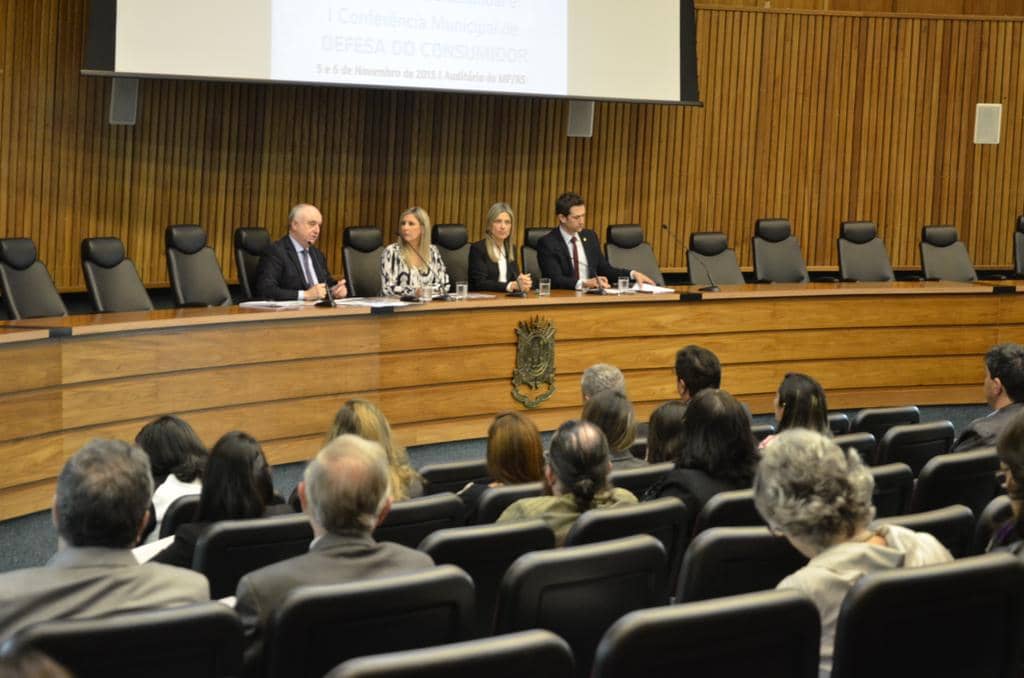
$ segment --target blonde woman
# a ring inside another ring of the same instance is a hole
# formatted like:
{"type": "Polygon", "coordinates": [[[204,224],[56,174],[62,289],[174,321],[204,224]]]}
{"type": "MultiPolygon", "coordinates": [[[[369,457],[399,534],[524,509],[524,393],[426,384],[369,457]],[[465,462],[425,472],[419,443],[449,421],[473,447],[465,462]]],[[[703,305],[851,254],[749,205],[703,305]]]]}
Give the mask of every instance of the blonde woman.
{"type": "Polygon", "coordinates": [[[389,296],[415,295],[421,289],[427,286],[437,287],[440,293],[446,293],[449,288],[449,280],[445,265],[437,248],[429,243],[429,233],[431,226],[430,218],[426,211],[419,207],[411,207],[401,212],[398,229],[398,241],[386,247],[382,254],[381,267],[382,295],[389,296]]]}
{"type": "Polygon", "coordinates": [[[469,255],[469,289],[502,292],[527,291],[533,286],[530,274],[520,272],[515,259],[515,241],[513,236],[515,225],[514,213],[507,203],[499,202],[492,205],[488,213],[484,239],[472,244],[469,255]]]}

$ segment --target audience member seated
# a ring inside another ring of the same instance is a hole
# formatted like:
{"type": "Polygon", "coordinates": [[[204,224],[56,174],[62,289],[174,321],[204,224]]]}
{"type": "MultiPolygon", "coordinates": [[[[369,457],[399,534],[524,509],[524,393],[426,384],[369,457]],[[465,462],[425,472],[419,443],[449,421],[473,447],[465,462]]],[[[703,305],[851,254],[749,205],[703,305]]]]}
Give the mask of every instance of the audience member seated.
{"type": "Polygon", "coordinates": [[[721,380],[721,364],[716,355],[708,349],[694,345],[689,345],[676,352],[675,369],[677,380],[676,386],[681,400],[686,404],[701,391],[706,388],[719,389],[721,380]]]}
{"type": "Polygon", "coordinates": [[[323,220],[322,214],[314,205],[298,204],[291,208],[289,215],[289,230],[287,234],[267,247],[260,259],[256,275],[256,292],[261,298],[277,300],[317,300],[325,298],[329,292],[334,299],[347,296],[346,280],[336,281],[330,274],[326,257],[315,245],[321,231],[323,220]]]}
{"type": "Polygon", "coordinates": [[[149,457],[156,489],[152,497],[154,526],[146,541],[155,541],[159,534],[160,523],[169,506],[178,498],[188,495],[198,495],[201,491],[201,479],[208,456],[207,450],[190,425],[178,417],[166,414],[145,425],[137,435],[135,441],[149,457]]]}
{"type": "Polygon", "coordinates": [[[160,564],[138,564],[130,549],[136,545],[146,524],[153,488],[150,464],[143,450],[126,442],[113,440],[93,440],[73,455],[64,466],[58,477],[52,515],[59,536],[58,551],[45,566],[0,573],[0,642],[20,629],[48,620],[94,618],[115,613],[209,601],[209,586],[206,578],[197,573],[160,564]]]}
{"type": "Polygon", "coordinates": [[[983,387],[986,403],[995,411],[972,421],[954,442],[952,452],[960,452],[975,449],[995,446],[998,436],[1013,417],[1024,408],[1024,347],[1014,343],[1007,343],[993,346],[985,356],[985,376],[983,387]]]}
{"type": "Polygon", "coordinates": [[[1000,461],[1000,470],[1001,484],[1010,500],[1013,516],[1006,522],[995,530],[986,550],[1005,550],[1024,558],[1024,518],[1021,510],[1024,505],[1024,414],[1018,414],[1012,418],[997,440],[996,451],[1000,461]]]}
{"type": "Polygon", "coordinates": [[[183,524],[176,530],[172,544],[154,556],[154,561],[187,568],[191,567],[194,551],[199,538],[215,521],[249,519],[292,512],[292,508],[274,494],[270,468],[262,449],[256,440],[244,432],[234,431],[223,435],[211,450],[205,473],[195,522],[183,524]]]}
{"type": "Polygon", "coordinates": [[[799,551],[810,559],[808,564],[780,582],[776,588],[796,590],[806,595],[815,603],[821,617],[820,677],[830,676],[837,619],[844,596],[863,575],[901,567],[914,567],[952,561],[950,553],[931,535],[892,525],[868,528],[876,512],[872,504],[873,476],[854,450],[843,451],[829,438],[817,432],[793,428],[780,434],[763,451],[754,483],[755,506],[773,531],[780,533],[799,551]]]}
{"type": "Polygon", "coordinates": [[[723,491],[745,489],[751,486],[757,460],[756,442],[750,428],[749,418],[741,403],[724,390],[710,388],[700,391],[689,403],[684,414],[682,434],[669,441],[668,449],[677,466],[648,490],[645,499],[673,496],[679,498],[687,507],[691,521],[698,515],[706,502],[714,495],[723,491]]]}
{"type": "Polygon", "coordinates": [[[314,535],[309,552],[254,571],[244,576],[238,584],[236,608],[241,618],[248,642],[247,665],[254,665],[262,654],[262,635],[269,620],[290,592],[300,587],[344,583],[398,575],[433,567],[433,562],[428,555],[395,543],[374,541],[372,532],[386,516],[392,503],[389,491],[389,471],[385,452],[380,444],[346,433],[329,442],[308,465],[297,490],[303,509],[310,519],[314,535]]]}
{"type": "Polygon", "coordinates": [[[662,404],[652,412],[648,424],[646,460],[650,465],[675,460],[670,454],[669,443],[682,435],[683,427],[683,421],[687,405],[681,400],[672,400],[662,404]]]}
{"type": "Polygon", "coordinates": [[[830,437],[831,431],[828,420],[828,408],[824,390],[816,380],[806,374],[790,372],[786,374],[779,387],[774,401],[775,417],[778,424],[777,433],[768,436],[761,441],[759,447],[763,449],[782,431],[797,428],[809,429],[830,437]]]}
{"type": "Polygon", "coordinates": [[[486,457],[488,474],[491,482],[471,482],[457,493],[466,505],[465,523],[475,524],[480,499],[486,489],[508,485],[537,482],[543,479],[543,445],[538,429],[531,419],[518,412],[508,412],[497,415],[488,430],[486,457]]]}
{"type": "Polygon", "coordinates": [[[587,421],[570,421],[561,425],[552,438],[549,452],[545,454],[544,481],[550,492],[550,496],[532,497],[518,500],[502,513],[497,522],[543,519],[555,534],[557,544],[562,545],[576,519],[587,510],[634,504],[638,501],[631,492],[610,486],[608,478],[611,469],[610,452],[607,440],[598,427],[587,421]]]}
{"type": "Polygon", "coordinates": [[[531,289],[533,282],[529,273],[519,271],[515,258],[516,250],[514,233],[515,229],[515,218],[514,213],[508,204],[499,202],[492,205],[488,213],[484,239],[474,243],[470,248],[468,262],[470,290],[498,292],[525,292],[531,289]]]}
{"type": "Polygon", "coordinates": [[[584,403],[600,392],[608,390],[617,390],[625,394],[626,390],[624,376],[620,369],[610,364],[598,363],[587,368],[581,378],[581,390],[584,403]]]}
{"type": "Polygon", "coordinates": [[[449,288],[449,277],[443,260],[437,247],[430,244],[430,217],[422,207],[411,207],[401,212],[398,230],[398,241],[386,247],[381,256],[381,295],[391,296],[416,295],[423,287],[434,287],[438,293],[446,293],[449,288]]]}
{"type": "Polygon", "coordinates": [[[636,436],[633,406],[622,392],[617,390],[606,390],[595,395],[584,404],[581,418],[594,424],[604,433],[611,451],[612,468],[618,470],[646,466],[647,462],[634,456],[630,450],[636,436]]]}

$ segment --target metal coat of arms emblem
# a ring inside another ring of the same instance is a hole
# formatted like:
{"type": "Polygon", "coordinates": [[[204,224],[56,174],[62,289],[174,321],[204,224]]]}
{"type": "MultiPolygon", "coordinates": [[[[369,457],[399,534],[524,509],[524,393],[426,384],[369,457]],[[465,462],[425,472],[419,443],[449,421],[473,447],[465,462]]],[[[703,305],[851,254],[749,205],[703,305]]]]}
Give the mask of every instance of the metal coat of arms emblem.
{"type": "Polygon", "coordinates": [[[536,317],[530,320],[521,321],[518,325],[516,331],[518,339],[515,369],[512,380],[512,397],[527,408],[535,408],[555,393],[555,328],[551,321],[536,317]]]}

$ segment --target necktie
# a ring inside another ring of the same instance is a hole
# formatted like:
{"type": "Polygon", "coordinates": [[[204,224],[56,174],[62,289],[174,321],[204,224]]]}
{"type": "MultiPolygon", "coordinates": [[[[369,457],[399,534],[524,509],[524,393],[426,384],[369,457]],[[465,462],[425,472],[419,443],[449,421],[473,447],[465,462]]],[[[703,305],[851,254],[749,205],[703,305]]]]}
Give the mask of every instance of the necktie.
{"type": "Polygon", "coordinates": [[[308,248],[301,251],[302,257],[303,270],[308,288],[316,284],[316,277],[311,266],[310,255],[308,248]]]}
{"type": "Polygon", "coordinates": [[[570,241],[573,246],[573,263],[574,269],[576,280],[580,279],[579,261],[579,251],[577,237],[573,236],[570,241]]]}

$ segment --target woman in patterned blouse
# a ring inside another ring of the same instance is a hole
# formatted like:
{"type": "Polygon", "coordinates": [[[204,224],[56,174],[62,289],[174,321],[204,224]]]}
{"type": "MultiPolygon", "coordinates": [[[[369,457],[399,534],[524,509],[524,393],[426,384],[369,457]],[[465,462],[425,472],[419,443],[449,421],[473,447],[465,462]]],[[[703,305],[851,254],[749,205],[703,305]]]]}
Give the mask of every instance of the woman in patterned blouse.
{"type": "Polygon", "coordinates": [[[398,231],[399,235],[398,241],[385,248],[381,258],[382,295],[389,296],[416,295],[420,289],[426,286],[434,286],[442,294],[448,292],[449,280],[444,263],[437,248],[429,243],[430,217],[421,207],[411,207],[401,212],[398,231]]]}

